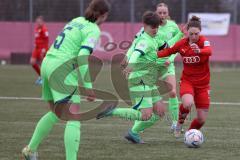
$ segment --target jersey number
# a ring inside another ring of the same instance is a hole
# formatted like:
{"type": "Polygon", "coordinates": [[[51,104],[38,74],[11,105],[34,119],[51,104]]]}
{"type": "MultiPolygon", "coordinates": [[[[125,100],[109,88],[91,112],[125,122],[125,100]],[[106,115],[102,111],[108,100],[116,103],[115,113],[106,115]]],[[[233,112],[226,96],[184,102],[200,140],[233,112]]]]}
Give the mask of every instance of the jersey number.
{"type": "Polygon", "coordinates": [[[68,30],[72,30],[72,27],[68,26],[70,27],[66,27],[58,36],[54,43],[54,47],[55,49],[59,49],[59,48],[61,45],[65,37],[65,31],[68,30]]]}

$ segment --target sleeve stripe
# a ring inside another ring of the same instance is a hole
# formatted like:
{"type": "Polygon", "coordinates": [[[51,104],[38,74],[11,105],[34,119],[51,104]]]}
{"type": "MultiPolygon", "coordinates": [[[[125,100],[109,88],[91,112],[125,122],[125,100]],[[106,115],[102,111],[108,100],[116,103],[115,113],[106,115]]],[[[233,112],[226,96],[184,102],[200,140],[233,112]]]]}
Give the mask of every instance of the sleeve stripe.
{"type": "Polygon", "coordinates": [[[88,46],[81,46],[80,50],[81,49],[85,49],[89,50],[90,54],[92,54],[93,50],[94,49],[88,46]]]}
{"type": "Polygon", "coordinates": [[[133,50],[136,51],[137,51],[141,53],[141,55],[145,55],[145,54],[142,50],[136,49],[133,50]]]}
{"type": "Polygon", "coordinates": [[[163,45],[158,48],[158,52],[159,51],[169,47],[168,43],[166,41],[163,45]]]}

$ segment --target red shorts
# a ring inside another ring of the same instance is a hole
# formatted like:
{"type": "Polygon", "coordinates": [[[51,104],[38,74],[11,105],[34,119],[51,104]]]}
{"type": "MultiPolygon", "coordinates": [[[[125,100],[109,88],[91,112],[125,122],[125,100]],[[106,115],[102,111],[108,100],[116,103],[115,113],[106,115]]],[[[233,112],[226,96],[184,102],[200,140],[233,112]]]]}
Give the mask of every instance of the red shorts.
{"type": "Polygon", "coordinates": [[[184,94],[189,94],[193,95],[196,108],[201,109],[209,109],[210,105],[210,87],[209,85],[203,86],[195,86],[190,83],[192,82],[184,81],[184,80],[180,82],[180,94],[181,98],[184,94]]]}
{"type": "Polygon", "coordinates": [[[35,47],[32,53],[31,59],[32,58],[39,60],[37,61],[42,61],[45,56],[48,49],[47,47],[43,48],[45,47],[39,48],[41,47],[37,48],[39,47],[35,47]]]}

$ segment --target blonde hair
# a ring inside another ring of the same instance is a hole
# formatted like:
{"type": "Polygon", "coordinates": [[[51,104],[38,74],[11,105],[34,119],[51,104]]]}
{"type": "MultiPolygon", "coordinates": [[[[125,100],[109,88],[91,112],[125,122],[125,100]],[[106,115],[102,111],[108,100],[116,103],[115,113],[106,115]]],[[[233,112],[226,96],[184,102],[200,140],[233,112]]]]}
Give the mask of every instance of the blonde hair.
{"type": "MultiPolygon", "coordinates": [[[[166,7],[169,11],[169,8],[167,4],[162,2],[160,3],[158,3],[156,7],[156,9],[159,7],[166,7]]],[[[166,17],[167,20],[171,20],[171,17],[168,15],[167,19],[166,17]]]]}

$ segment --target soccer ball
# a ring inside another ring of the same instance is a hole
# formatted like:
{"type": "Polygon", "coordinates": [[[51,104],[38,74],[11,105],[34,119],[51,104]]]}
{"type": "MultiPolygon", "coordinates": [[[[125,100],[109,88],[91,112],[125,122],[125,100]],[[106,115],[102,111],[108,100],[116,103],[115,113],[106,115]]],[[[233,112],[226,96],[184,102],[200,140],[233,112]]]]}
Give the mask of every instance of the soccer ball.
{"type": "Polygon", "coordinates": [[[186,130],[184,137],[184,142],[188,147],[192,148],[196,148],[200,147],[200,145],[204,142],[204,138],[202,133],[200,133],[202,132],[196,129],[191,129],[187,131],[186,130]]]}

